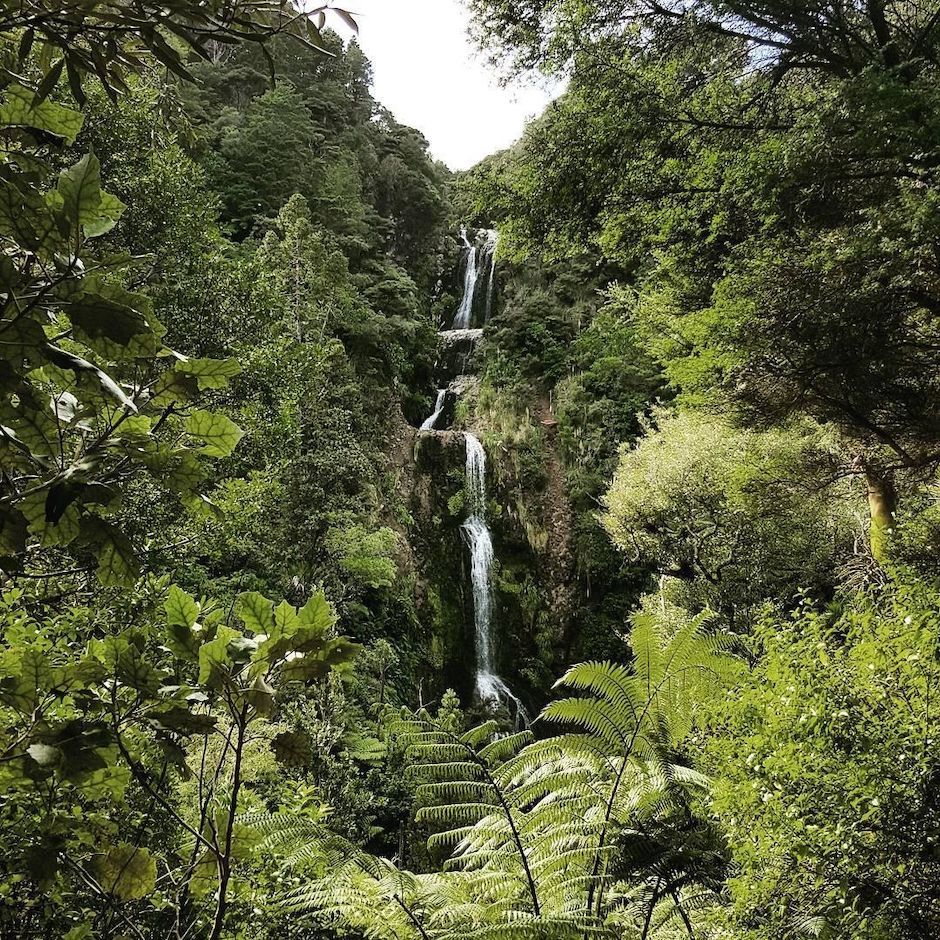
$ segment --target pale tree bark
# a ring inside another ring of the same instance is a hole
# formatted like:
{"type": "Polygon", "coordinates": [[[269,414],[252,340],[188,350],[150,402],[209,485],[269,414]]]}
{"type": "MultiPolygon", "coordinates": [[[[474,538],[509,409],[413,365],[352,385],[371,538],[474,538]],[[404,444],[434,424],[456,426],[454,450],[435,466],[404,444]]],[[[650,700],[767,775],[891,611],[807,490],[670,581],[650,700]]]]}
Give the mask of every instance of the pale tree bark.
{"type": "Polygon", "coordinates": [[[870,514],[870,545],[872,557],[881,564],[885,559],[888,538],[895,525],[896,493],[890,473],[868,464],[865,468],[865,473],[870,514]]]}

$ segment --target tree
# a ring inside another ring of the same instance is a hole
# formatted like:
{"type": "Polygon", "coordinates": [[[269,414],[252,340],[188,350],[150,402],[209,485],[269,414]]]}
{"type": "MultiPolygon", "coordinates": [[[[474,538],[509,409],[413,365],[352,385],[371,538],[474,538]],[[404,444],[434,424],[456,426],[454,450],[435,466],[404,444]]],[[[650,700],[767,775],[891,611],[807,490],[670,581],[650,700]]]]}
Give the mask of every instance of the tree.
{"type": "MultiPolygon", "coordinates": [[[[234,3],[214,2],[207,4],[178,0],[168,5],[159,3],[96,2],[78,7],[64,6],[54,0],[30,0],[26,3],[6,2],[0,8],[0,34],[21,36],[18,52],[19,64],[22,68],[35,47],[44,66],[46,93],[54,86],[65,70],[73,96],[83,104],[82,82],[85,75],[95,75],[112,97],[127,90],[127,78],[144,69],[146,56],[185,78],[189,76],[180,47],[208,59],[211,43],[265,42],[284,33],[318,47],[328,6],[302,10],[289,0],[238,0],[234,3]]],[[[335,9],[336,14],[352,23],[347,12],[335,9]]]]}
{"type": "Polygon", "coordinates": [[[300,95],[288,85],[281,83],[251,102],[241,120],[223,133],[219,143],[218,154],[210,164],[210,173],[214,186],[221,194],[229,217],[235,223],[236,233],[244,235],[259,221],[277,213],[296,192],[310,198],[315,190],[317,178],[324,168],[318,154],[324,139],[314,123],[300,95]]]}
{"type": "MultiPolygon", "coordinates": [[[[3,439],[5,471],[0,500],[2,552],[7,570],[21,568],[29,546],[75,545],[96,552],[99,576],[106,583],[124,583],[134,578],[137,563],[132,545],[107,516],[126,480],[144,471],[167,485],[194,506],[201,502],[202,456],[225,457],[237,443],[241,432],[226,416],[189,406],[202,389],[223,387],[239,367],[232,361],[171,359],[161,340],[163,331],[146,296],[124,289],[119,279],[127,263],[114,257],[82,260],[86,242],[110,230],[124,206],[101,188],[99,163],[91,153],[60,173],[53,189],[44,190],[45,177],[21,150],[21,164],[4,183],[7,209],[0,234],[7,246],[4,278],[7,289],[0,331],[7,336],[4,347],[3,439]]],[[[44,135],[71,142],[82,124],[79,112],[44,100],[21,85],[6,88],[7,127],[27,146],[44,135]]]]}
{"type": "Polygon", "coordinates": [[[624,448],[612,482],[604,498],[604,525],[615,543],[631,560],[653,565],[660,576],[673,582],[672,599],[692,610],[711,608],[743,626],[751,613],[767,601],[786,602],[802,591],[831,592],[841,564],[852,554],[860,493],[853,502],[851,490],[838,480],[839,456],[821,431],[812,425],[762,432],[734,428],[720,418],[693,411],[671,414],[661,409],[638,444],[624,448]],[[818,484],[829,472],[829,486],[818,484]]]}
{"type": "Polygon", "coordinates": [[[520,52],[524,64],[564,65],[572,71],[571,89],[532,128],[510,163],[496,197],[519,246],[537,245],[557,255],[595,244],[611,256],[638,267],[639,301],[635,309],[674,384],[692,395],[708,394],[756,424],[780,423],[801,412],[840,426],[848,437],[846,463],[865,476],[872,499],[872,546],[879,558],[894,516],[895,471],[930,472],[936,465],[936,267],[932,249],[936,225],[935,104],[938,22],[931,4],[867,3],[842,7],[802,3],[516,2],[499,5],[482,0],[474,6],[483,34],[501,50],[506,44],[520,52]]]}
{"type": "Polygon", "coordinates": [[[779,77],[795,71],[819,72],[836,76],[857,75],[874,63],[883,68],[916,71],[919,67],[939,65],[934,44],[940,23],[932,4],[908,4],[882,0],[834,6],[826,3],[793,0],[694,0],[690,3],[677,0],[592,0],[587,4],[563,0],[472,0],[471,6],[481,38],[512,56],[517,66],[564,65],[591,41],[613,33],[632,32],[638,41],[646,41],[639,30],[654,31],[655,38],[673,39],[693,30],[739,41],[759,58],[768,62],[779,77]]]}
{"type": "Polygon", "coordinates": [[[163,346],[164,331],[146,297],[125,287],[131,268],[126,258],[105,254],[89,256],[90,241],[110,231],[125,208],[120,200],[102,189],[99,160],[91,153],[57,175],[47,152],[74,142],[83,122],[81,113],[51,98],[65,73],[75,101],[84,104],[83,75],[92,72],[111,96],[127,88],[127,76],[145,70],[147,54],[182,76],[187,74],[180,51],[165,38],[164,30],[192,51],[205,55],[208,41],[261,40],[283,31],[316,38],[322,14],[284,16],[290,5],[263,1],[232,5],[179,3],[169,7],[98,3],[71,9],[43,2],[9,5],[0,12],[0,32],[21,38],[15,54],[7,47],[0,120],[8,142],[0,235],[4,244],[2,320],[3,352],[2,442],[5,472],[0,491],[0,552],[5,570],[20,569],[30,546],[74,546],[97,555],[99,576],[108,585],[132,581],[138,565],[130,539],[108,518],[128,481],[144,472],[181,495],[191,507],[203,507],[201,456],[228,456],[241,434],[226,416],[190,406],[202,391],[223,387],[239,368],[235,362],[182,358],[163,346]]]}

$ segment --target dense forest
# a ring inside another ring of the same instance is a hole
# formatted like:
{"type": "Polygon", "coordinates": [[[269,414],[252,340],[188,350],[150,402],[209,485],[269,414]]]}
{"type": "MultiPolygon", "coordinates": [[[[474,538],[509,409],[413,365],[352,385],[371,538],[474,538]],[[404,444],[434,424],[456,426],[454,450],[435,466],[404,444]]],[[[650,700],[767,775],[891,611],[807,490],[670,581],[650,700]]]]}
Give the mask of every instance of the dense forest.
{"type": "Polygon", "coordinates": [[[940,935],[940,8],[939,0],[465,0],[467,29],[504,80],[548,76],[563,90],[512,146],[459,173],[432,158],[428,141],[376,101],[355,11],[279,0],[0,0],[0,940],[344,940],[587,940],[932,940],[940,935]]]}

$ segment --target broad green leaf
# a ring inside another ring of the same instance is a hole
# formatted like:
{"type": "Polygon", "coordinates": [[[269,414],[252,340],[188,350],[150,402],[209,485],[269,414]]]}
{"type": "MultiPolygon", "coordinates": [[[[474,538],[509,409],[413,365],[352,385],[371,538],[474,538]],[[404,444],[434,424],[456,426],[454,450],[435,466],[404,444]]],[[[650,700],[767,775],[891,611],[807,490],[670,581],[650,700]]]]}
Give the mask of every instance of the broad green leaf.
{"type": "Polygon", "coordinates": [[[280,636],[291,636],[297,629],[301,623],[296,609],[290,603],[285,600],[278,604],[274,611],[275,623],[275,633],[280,636]]]}
{"type": "Polygon", "coordinates": [[[46,344],[43,349],[50,361],[59,368],[73,371],[79,380],[86,376],[93,377],[101,391],[108,397],[112,398],[129,411],[136,413],[138,409],[133,401],[117,383],[104,371],[89,361],[50,344],[46,344]]]}
{"type": "Polygon", "coordinates": [[[257,848],[264,840],[264,834],[256,828],[247,824],[236,822],[232,827],[232,857],[241,860],[247,860],[252,856],[257,848]]]}
{"type": "Polygon", "coordinates": [[[184,736],[199,734],[208,734],[215,728],[216,720],[212,715],[195,712],[180,705],[170,705],[153,709],[147,712],[148,719],[161,727],[184,736]]]}
{"type": "Polygon", "coordinates": [[[199,382],[195,376],[181,373],[174,369],[170,369],[163,373],[156,382],[150,402],[153,407],[165,407],[175,403],[191,401],[199,395],[199,382]]]}
{"type": "Polygon", "coordinates": [[[98,208],[96,219],[84,223],[84,230],[87,237],[92,238],[101,236],[111,230],[120,218],[126,206],[120,199],[109,193],[102,192],[98,208]]]}
{"type": "Polygon", "coordinates": [[[127,355],[150,356],[156,353],[158,344],[153,335],[152,326],[145,312],[130,305],[116,302],[105,297],[89,293],[70,303],[65,311],[76,329],[76,336],[104,355],[119,357],[127,355]]]}
{"type": "Polygon", "coordinates": [[[156,881],[156,861],[146,849],[125,843],[110,848],[107,852],[96,857],[93,867],[97,880],[104,890],[118,898],[127,901],[143,899],[154,890],[156,881]]]}
{"type": "Polygon", "coordinates": [[[96,546],[98,554],[97,576],[104,586],[132,586],[139,575],[139,562],[128,538],[114,526],[99,519],[86,517],[82,521],[82,536],[96,546]]]}
{"type": "Polygon", "coordinates": [[[115,666],[115,679],[139,692],[150,696],[155,695],[164,682],[166,675],[163,671],[158,670],[150,664],[148,654],[136,643],[130,643],[119,653],[115,666]]]}
{"type": "Polygon", "coordinates": [[[263,674],[256,676],[246,696],[248,703],[260,715],[264,717],[271,717],[275,711],[275,690],[266,680],[263,674]]]}
{"type": "Polygon", "coordinates": [[[189,888],[192,895],[197,898],[204,897],[216,889],[218,882],[218,867],[214,856],[208,850],[201,854],[194,867],[189,880],[189,888]]]}
{"type": "Polygon", "coordinates": [[[50,521],[47,506],[50,491],[37,491],[25,497],[20,501],[19,506],[27,520],[29,531],[40,538],[40,544],[44,547],[67,545],[80,534],[80,512],[74,502],[68,505],[60,515],[57,522],[50,521]]]}
{"type": "Polygon", "coordinates": [[[242,430],[225,415],[204,410],[197,410],[188,417],[185,424],[185,429],[187,433],[204,442],[201,452],[209,456],[226,457],[232,453],[243,435],[242,430]]]}
{"type": "Polygon", "coordinates": [[[197,380],[200,389],[216,389],[225,388],[233,377],[237,375],[242,371],[241,366],[236,359],[212,359],[205,358],[185,360],[175,365],[175,370],[180,373],[194,376],[197,380]]]}
{"type": "Polygon", "coordinates": [[[229,671],[234,665],[228,651],[229,642],[240,635],[237,631],[224,625],[219,627],[215,638],[209,642],[202,645],[199,651],[199,681],[200,685],[216,688],[220,687],[222,675],[229,671]]]}
{"type": "Polygon", "coordinates": [[[101,199],[101,180],[100,163],[93,153],[88,153],[77,163],[60,174],[57,188],[63,199],[63,210],[70,222],[74,226],[84,225],[97,220],[101,199]]]}
{"type": "Polygon", "coordinates": [[[191,629],[198,619],[201,608],[194,598],[174,584],[169,590],[164,606],[167,616],[167,622],[171,625],[180,625],[191,629]]]}
{"type": "Polygon", "coordinates": [[[324,632],[334,625],[336,617],[323,591],[317,591],[298,612],[299,621],[302,626],[315,628],[324,632]]]}
{"type": "Polygon", "coordinates": [[[360,651],[362,647],[345,639],[331,640],[319,651],[311,651],[298,658],[288,660],[283,664],[282,674],[285,681],[309,681],[323,678],[332,671],[352,663],[360,651]]]}
{"type": "Polygon", "coordinates": [[[94,154],[89,153],[76,164],[60,174],[57,190],[62,199],[61,209],[72,228],[82,227],[87,238],[99,236],[113,228],[125,208],[124,204],[116,197],[101,190],[101,179],[100,164],[94,154]]]}
{"type": "Polygon", "coordinates": [[[274,627],[274,612],[273,603],[258,592],[245,592],[238,596],[238,615],[248,629],[260,634],[269,635],[274,627]]]}
{"type": "Polygon", "coordinates": [[[271,746],[276,758],[279,762],[288,766],[304,767],[309,765],[313,755],[312,740],[307,732],[299,731],[288,731],[280,733],[273,738],[271,746]]]}
{"type": "Polygon", "coordinates": [[[49,663],[46,651],[36,647],[28,647],[6,651],[0,659],[0,700],[25,715],[30,714],[39,702],[42,696],[54,683],[55,674],[49,663]]]}
{"type": "Polygon", "coordinates": [[[49,100],[38,101],[35,93],[30,89],[14,84],[7,88],[0,109],[0,124],[33,128],[61,137],[70,145],[74,142],[82,126],[84,118],[81,112],[49,100]]]}

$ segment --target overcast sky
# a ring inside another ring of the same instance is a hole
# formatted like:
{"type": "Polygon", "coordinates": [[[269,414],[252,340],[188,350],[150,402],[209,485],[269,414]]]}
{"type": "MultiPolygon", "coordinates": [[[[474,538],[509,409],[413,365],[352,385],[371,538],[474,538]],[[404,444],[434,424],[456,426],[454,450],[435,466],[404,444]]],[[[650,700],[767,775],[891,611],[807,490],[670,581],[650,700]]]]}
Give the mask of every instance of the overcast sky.
{"type": "MultiPolygon", "coordinates": [[[[485,156],[511,144],[521,135],[526,119],[540,113],[551,96],[548,90],[522,84],[512,88],[500,88],[467,36],[468,15],[460,0],[334,0],[333,5],[355,12],[359,27],[359,43],[374,66],[374,95],[402,123],[421,129],[430,142],[432,154],[454,169],[467,169],[485,156]]],[[[349,36],[335,17],[331,17],[333,27],[349,36]]]]}

